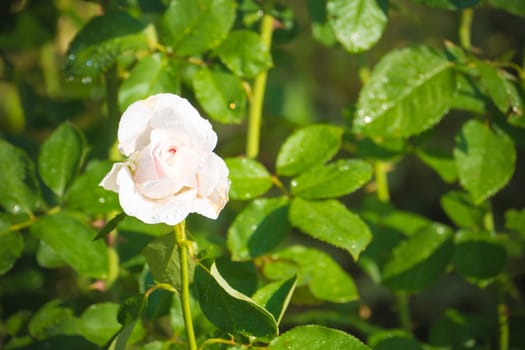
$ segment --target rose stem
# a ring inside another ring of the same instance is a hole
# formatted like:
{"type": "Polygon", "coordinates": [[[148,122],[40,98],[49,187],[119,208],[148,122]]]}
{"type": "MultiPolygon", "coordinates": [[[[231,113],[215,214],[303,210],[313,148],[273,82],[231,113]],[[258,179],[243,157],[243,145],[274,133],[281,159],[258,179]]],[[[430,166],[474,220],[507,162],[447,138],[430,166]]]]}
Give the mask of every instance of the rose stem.
{"type": "Polygon", "coordinates": [[[467,50],[472,50],[471,39],[471,30],[473,18],[473,8],[469,8],[461,11],[461,17],[459,31],[459,39],[462,47],[467,50]]]}
{"type": "Polygon", "coordinates": [[[189,277],[188,268],[188,250],[185,229],[185,222],[183,221],[175,226],[176,241],[178,246],[181,274],[181,291],[180,296],[186,332],[188,340],[188,350],[196,350],[197,346],[195,337],[190,305],[189,277]]]}
{"type": "MultiPolygon", "coordinates": [[[[249,158],[256,158],[259,153],[260,134],[263,103],[267,77],[267,69],[257,75],[254,82],[253,93],[251,97],[249,115],[249,122],[246,149],[246,156],[249,158]]],[[[274,20],[271,14],[271,1],[267,1],[261,23],[261,39],[268,50],[272,49],[271,48],[273,29],[273,22],[274,20]]]]}

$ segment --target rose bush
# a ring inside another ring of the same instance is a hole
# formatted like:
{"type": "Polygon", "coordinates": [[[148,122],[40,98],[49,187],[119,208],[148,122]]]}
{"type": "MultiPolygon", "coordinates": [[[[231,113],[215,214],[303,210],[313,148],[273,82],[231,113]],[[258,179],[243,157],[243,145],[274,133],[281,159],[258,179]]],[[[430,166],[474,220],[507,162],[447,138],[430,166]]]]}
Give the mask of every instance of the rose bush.
{"type": "Polygon", "coordinates": [[[121,117],[118,131],[119,151],[128,158],[123,162],[116,163],[100,184],[104,188],[118,193],[120,204],[126,214],[137,218],[146,223],[163,223],[174,225],[185,219],[188,214],[193,212],[215,219],[228,200],[229,181],[228,170],[224,161],[213,152],[217,142],[217,136],[209,122],[200,116],[199,112],[185,99],[173,94],[159,94],[131,104],[121,117]]]}

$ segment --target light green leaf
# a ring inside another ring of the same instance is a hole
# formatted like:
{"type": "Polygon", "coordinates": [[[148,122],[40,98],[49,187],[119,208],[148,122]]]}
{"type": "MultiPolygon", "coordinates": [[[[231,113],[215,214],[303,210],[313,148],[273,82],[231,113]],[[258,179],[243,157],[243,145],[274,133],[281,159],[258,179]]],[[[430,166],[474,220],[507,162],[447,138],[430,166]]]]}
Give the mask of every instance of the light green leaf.
{"type": "Polygon", "coordinates": [[[29,214],[41,204],[40,193],[40,189],[35,174],[34,164],[26,153],[22,150],[5,141],[0,139],[0,162],[3,164],[9,164],[0,173],[0,206],[10,213],[15,214],[23,212],[29,214]]]}
{"type": "Polygon", "coordinates": [[[267,350],[322,350],[331,349],[360,350],[370,350],[370,348],[354,337],[342,331],[317,325],[297,326],[289,331],[272,340],[267,350]]]}
{"type": "Polygon", "coordinates": [[[177,1],[171,1],[170,5],[162,17],[160,29],[161,41],[174,51],[178,55],[195,55],[217,46],[225,39],[233,24],[235,17],[235,2],[232,0],[179,0],[177,1]]]}
{"type": "Polygon", "coordinates": [[[486,203],[476,206],[473,201],[471,196],[467,193],[459,191],[451,191],[441,197],[441,206],[447,215],[458,227],[474,229],[482,227],[484,217],[488,212],[488,204],[486,203]]]}
{"type": "Polygon", "coordinates": [[[24,246],[24,241],[21,233],[17,232],[6,232],[4,233],[0,233],[0,275],[1,275],[9,271],[20,256],[23,250],[24,246]]]}
{"type": "Polygon", "coordinates": [[[509,137],[502,133],[493,132],[489,127],[484,125],[479,120],[471,120],[464,124],[460,133],[456,137],[454,152],[460,183],[472,196],[477,205],[500,190],[510,179],[514,171],[516,159],[516,153],[513,142],[509,137]]]}
{"type": "Polygon", "coordinates": [[[453,260],[456,271],[468,278],[485,279],[497,276],[504,269],[507,259],[507,255],[504,246],[493,236],[485,232],[475,232],[464,230],[457,233],[455,239],[455,247],[453,260]]]}
{"type": "Polygon", "coordinates": [[[232,288],[224,279],[219,272],[214,264],[212,264],[209,271],[200,265],[196,267],[195,274],[195,281],[198,288],[199,300],[202,311],[209,321],[222,330],[234,334],[242,334],[247,336],[264,337],[272,337],[278,334],[277,324],[272,314],[265,309],[250,298],[232,288]]]}
{"type": "Polygon", "coordinates": [[[80,317],[79,322],[79,328],[82,335],[90,341],[100,346],[105,344],[118,332],[121,327],[117,320],[117,316],[119,308],[118,304],[108,302],[106,303],[93,304],[86,308],[80,317]]]}
{"type": "Polygon", "coordinates": [[[290,301],[297,282],[297,277],[295,276],[289,279],[268,284],[256,292],[253,296],[254,301],[261,305],[273,315],[277,322],[279,324],[290,301]]]}
{"type": "Polygon", "coordinates": [[[351,53],[358,53],[369,49],[380,39],[384,31],[387,21],[387,12],[388,2],[384,0],[328,0],[327,7],[328,20],[339,42],[351,53]]]}
{"type": "Polygon", "coordinates": [[[118,194],[114,192],[106,190],[98,185],[112,167],[111,161],[100,161],[96,160],[88,163],[85,172],[79,176],[75,178],[65,195],[65,206],[70,209],[79,210],[93,215],[102,214],[107,214],[111,212],[121,210],[118,198],[118,194]]]}
{"type": "Polygon", "coordinates": [[[232,199],[240,199],[244,200],[254,198],[264,194],[272,187],[272,179],[271,175],[263,165],[254,159],[244,158],[228,158],[224,160],[229,170],[229,177],[231,181],[231,185],[229,194],[232,199]]]}
{"type": "Polygon", "coordinates": [[[291,278],[296,275],[298,275],[297,286],[307,285],[313,296],[320,300],[324,300],[337,303],[342,303],[352,301],[358,299],[358,292],[352,278],[335,262],[331,256],[321,250],[295,245],[276,252],[271,255],[273,261],[264,265],[264,274],[269,278],[275,280],[282,280],[291,278]]]}
{"type": "Polygon", "coordinates": [[[259,73],[268,69],[272,66],[272,61],[269,50],[262,41],[260,35],[254,32],[246,30],[238,30],[230,33],[220,46],[215,51],[223,63],[235,74],[242,77],[253,78],[259,73]]]}
{"type": "Polygon", "coordinates": [[[370,78],[364,86],[359,96],[356,115],[354,119],[354,131],[368,136],[397,137],[406,137],[417,134],[430,128],[441,120],[451,106],[456,84],[451,64],[441,52],[424,46],[419,46],[394,51],[384,56],[374,69],[370,78]]]}
{"type": "Polygon", "coordinates": [[[62,259],[74,269],[81,274],[87,276],[97,278],[107,278],[109,269],[108,254],[108,250],[103,241],[92,241],[96,234],[96,232],[88,226],[63,212],[55,215],[40,217],[31,227],[31,233],[42,240],[54,250],[58,255],[62,259]]]}
{"type": "Polygon", "coordinates": [[[417,291],[427,286],[445,271],[446,266],[450,260],[452,255],[452,246],[451,242],[452,230],[444,225],[435,223],[421,230],[402,242],[394,249],[392,258],[386,264],[383,271],[383,278],[386,285],[395,290],[412,291],[417,291]]]}
{"type": "Polygon", "coordinates": [[[474,81],[471,77],[465,74],[458,73],[456,76],[456,80],[457,84],[456,93],[453,99],[451,107],[453,109],[465,110],[479,114],[484,114],[488,108],[488,100],[480,90],[478,83],[474,81]]]}
{"type": "Polygon", "coordinates": [[[198,101],[211,118],[223,123],[240,123],[243,117],[246,103],[246,94],[242,85],[242,81],[235,76],[222,71],[203,68],[196,73],[193,78],[193,87],[198,101]]]}
{"type": "Polygon", "coordinates": [[[43,267],[50,268],[56,268],[66,266],[67,264],[57,253],[56,251],[43,241],[41,240],[36,254],[36,258],[39,265],[43,267]]]}
{"type": "MultiPolygon", "coordinates": [[[[162,236],[157,238],[151,242],[143,249],[143,253],[149,266],[154,279],[160,283],[168,283],[176,289],[181,289],[180,264],[180,259],[174,231],[162,236]]],[[[189,270],[193,270],[193,264],[190,264],[189,270]]],[[[194,274],[190,273],[191,277],[194,274]]]]}
{"type": "Polygon", "coordinates": [[[312,167],[325,163],[333,157],[338,151],[341,146],[343,130],[339,127],[319,124],[320,125],[311,125],[303,128],[296,131],[285,140],[278,153],[276,163],[276,169],[279,174],[289,176],[306,171],[312,167]]]}
{"type": "Polygon", "coordinates": [[[132,103],[158,93],[179,93],[179,79],[176,67],[169,60],[166,56],[157,53],[145,57],[134,66],[129,75],[123,82],[119,88],[118,99],[120,110],[124,110],[132,103]]]}
{"type": "Polygon", "coordinates": [[[61,197],[64,193],[67,187],[78,173],[81,165],[84,152],[84,138],[80,131],[70,123],[66,122],[56,129],[41,147],[38,160],[38,169],[44,183],[56,194],[61,197]]]}
{"type": "Polygon", "coordinates": [[[73,311],[69,308],[62,306],[60,300],[52,300],[41,307],[34,315],[28,325],[28,329],[31,336],[37,339],[43,339],[58,335],[71,335],[78,334],[78,319],[74,316],[73,311]]]}
{"type": "Polygon", "coordinates": [[[521,234],[525,239],[525,209],[518,210],[514,209],[510,209],[505,212],[505,226],[507,229],[515,231],[521,234]]]}
{"type": "Polygon", "coordinates": [[[145,48],[148,46],[146,35],[142,32],[145,27],[143,23],[124,12],[110,12],[104,15],[93,17],[77,34],[71,43],[66,54],[65,71],[66,77],[70,80],[78,78],[84,83],[89,83],[95,77],[103,73],[116,62],[117,59],[123,52],[145,48]]]}
{"type": "Polygon", "coordinates": [[[455,162],[452,155],[440,150],[434,149],[417,149],[416,154],[420,160],[437,172],[440,177],[447,183],[453,183],[457,178],[457,171],[455,162]]]}
{"type": "Polygon", "coordinates": [[[284,197],[267,199],[265,198],[255,200],[248,205],[235,219],[228,231],[227,244],[234,260],[247,260],[266,253],[277,246],[284,238],[291,228],[288,219],[288,199],[284,197]]]}
{"type": "Polygon", "coordinates": [[[354,260],[358,260],[359,255],[366,247],[371,239],[371,233],[367,225],[355,214],[350,211],[341,203],[336,200],[316,201],[307,201],[300,198],[295,198],[292,202],[289,214],[290,221],[292,225],[298,228],[303,232],[313,237],[348,251],[353,256],[354,260]]]}
{"type": "Polygon", "coordinates": [[[307,0],[309,14],[312,20],[311,26],[312,28],[312,36],[317,40],[327,46],[333,46],[337,41],[337,39],[332,28],[329,24],[328,19],[327,8],[326,10],[328,0],[307,0]]]}
{"type": "Polygon", "coordinates": [[[361,187],[369,181],[372,175],[372,168],[367,162],[356,159],[342,159],[330,164],[318,166],[308,171],[301,174],[290,182],[291,192],[295,195],[305,199],[324,199],[342,196],[353,192],[361,187]]]}

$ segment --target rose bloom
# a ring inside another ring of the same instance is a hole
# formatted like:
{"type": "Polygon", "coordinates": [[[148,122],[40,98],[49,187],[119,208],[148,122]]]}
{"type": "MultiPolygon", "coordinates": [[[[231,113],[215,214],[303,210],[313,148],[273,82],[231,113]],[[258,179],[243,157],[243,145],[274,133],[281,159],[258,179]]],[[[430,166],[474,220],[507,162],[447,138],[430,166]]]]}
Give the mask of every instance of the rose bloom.
{"type": "Polygon", "coordinates": [[[217,142],[217,136],[209,122],[200,116],[199,112],[185,99],[173,94],[159,94],[131,104],[122,116],[118,130],[119,151],[128,158],[125,162],[116,163],[100,184],[104,188],[118,193],[120,204],[126,214],[137,218],[146,223],[163,223],[174,225],[184,220],[189,213],[198,213],[212,219],[216,219],[228,200],[229,185],[228,170],[223,160],[213,152],[217,142]]]}

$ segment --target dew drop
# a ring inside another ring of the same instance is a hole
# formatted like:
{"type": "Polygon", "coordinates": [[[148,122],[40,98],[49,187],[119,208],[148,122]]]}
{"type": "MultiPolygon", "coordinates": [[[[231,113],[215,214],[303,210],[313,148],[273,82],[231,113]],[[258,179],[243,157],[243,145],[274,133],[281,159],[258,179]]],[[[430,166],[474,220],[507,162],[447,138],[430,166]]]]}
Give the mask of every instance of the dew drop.
{"type": "Polygon", "coordinates": [[[365,116],[364,118],[364,122],[366,123],[370,123],[372,120],[373,119],[369,116],[365,116]]]}
{"type": "Polygon", "coordinates": [[[76,57],[74,54],[70,54],[68,57],[69,60],[73,60],[77,58],[76,57]]]}
{"type": "Polygon", "coordinates": [[[93,66],[93,61],[91,60],[89,60],[86,62],[86,66],[91,67],[93,66]]]}
{"type": "Polygon", "coordinates": [[[106,202],[106,199],[102,197],[101,196],[98,200],[98,202],[102,204],[106,202]]]}
{"type": "Polygon", "coordinates": [[[88,84],[92,82],[92,78],[90,77],[83,77],[81,80],[82,83],[84,84],[88,84]]]}

